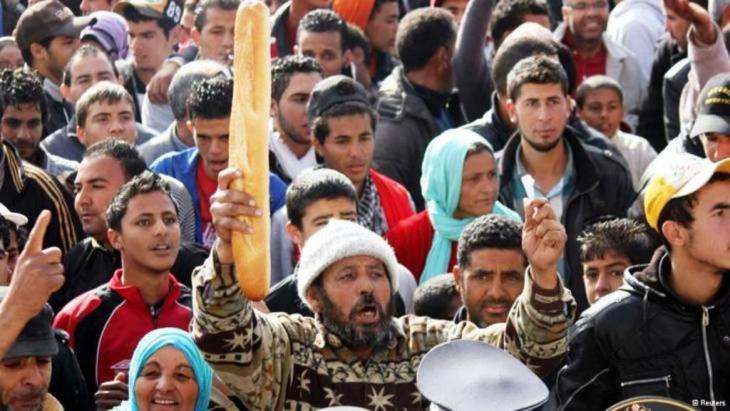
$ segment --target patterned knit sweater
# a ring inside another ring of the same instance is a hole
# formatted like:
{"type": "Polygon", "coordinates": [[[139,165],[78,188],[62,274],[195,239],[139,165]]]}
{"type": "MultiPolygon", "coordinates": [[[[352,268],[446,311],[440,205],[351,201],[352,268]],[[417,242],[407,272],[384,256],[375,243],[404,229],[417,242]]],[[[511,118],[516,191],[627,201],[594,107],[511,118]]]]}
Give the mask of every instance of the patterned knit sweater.
{"type": "Polygon", "coordinates": [[[508,351],[540,375],[552,369],[566,355],[566,338],[575,308],[575,303],[569,291],[560,284],[553,290],[540,289],[532,280],[528,269],[523,292],[512,307],[507,322],[482,329],[469,322],[456,323],[422,317],[408,316],[392,320],[392,336],[387,347],[363,362],[315,318],[281,314],[262,314],[254,310],[251,303],[240,291],[233,266],[220,264],[214,254],[193,276],[194,314],[193,335],[199,347],[218,375],[251,410],[308,410],[341,405],[359,406],[378,411],[427,409],[428,402],[416,388],[416,372],[422,358],[433,347],[443,342],[456,339],[480,340],[508,351]]]}

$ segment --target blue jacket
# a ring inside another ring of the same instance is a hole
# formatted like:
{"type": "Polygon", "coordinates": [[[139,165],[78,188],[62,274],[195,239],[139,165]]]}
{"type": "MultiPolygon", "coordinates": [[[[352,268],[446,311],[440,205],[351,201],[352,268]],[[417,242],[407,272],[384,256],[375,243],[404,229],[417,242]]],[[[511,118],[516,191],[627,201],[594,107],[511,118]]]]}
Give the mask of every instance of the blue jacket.
{"type": "MultiPolygon", "coordinates": [[[[202,243],[203,239],[201,214],[200,213],[200,200],[198,191],[196,185],[196,172],[199,160],[198,149],[194,147],[179,152],[169,153],[159,158],[149,167],[155,172],[171,176],[182,182],[189,192],[191,196],[195,212],[195,234],[196,242],[202,243]]],[[[285,201],[286,185],[280,178],[269,172],[270,208],[272,214],[284,205],[285,201]]]]}

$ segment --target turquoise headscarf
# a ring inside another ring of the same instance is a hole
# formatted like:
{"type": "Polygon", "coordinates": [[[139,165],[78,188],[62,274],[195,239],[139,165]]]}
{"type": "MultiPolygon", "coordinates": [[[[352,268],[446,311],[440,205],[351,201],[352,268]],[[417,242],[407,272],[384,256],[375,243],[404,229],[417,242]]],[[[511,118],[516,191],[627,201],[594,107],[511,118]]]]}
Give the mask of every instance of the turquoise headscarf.
{"type": "Polygon", "coordinates": [[[213,371],[204,359],[189,334],[177,328],[161,328],[150,332],[141,339],[135,350],[130,364],[129,385],[129,403],[131,411],[140,411],[135,397],[134,386],[146,362],[155,352],[164,347],[171,346],[181,351],[185,356],[193,370],[198,387],[198,394],[194,411],[204,411],[208,409],[212,387],[213,371]]]}
{"type": "MultiPolygon", "coordinates": [[[[420,277],[420,283],[424,283],[432,277],[450,271],[448,266],[451,254],[451,242],[458,240],[465,227],[477,217],[456,219],[452,216],[458,207],[461,191],[463,169],[467,152],[475,143],[485,144],[494,155],[491,145],[483,138],[474,132],[463,129],[452,129],[446,131],[432,140],[425,151],[422,167],[421,186],[423,195],[426,202],[426,208],[435,231],[434,238],[426,262],[424,269],[420,277]]],[[[491,212],[521,222],[520,215],[496,201],[491,212]]]]}

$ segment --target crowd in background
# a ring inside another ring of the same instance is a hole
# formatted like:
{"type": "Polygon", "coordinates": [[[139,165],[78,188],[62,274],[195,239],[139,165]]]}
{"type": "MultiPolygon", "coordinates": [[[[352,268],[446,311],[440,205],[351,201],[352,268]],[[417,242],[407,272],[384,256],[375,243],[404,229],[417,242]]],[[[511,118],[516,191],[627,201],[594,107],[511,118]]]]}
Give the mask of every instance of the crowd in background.
{"type": "Polygon", "coordinates": [[[271,104],[269,119],[267,171],[269,198],[262,203],[231,183],[243,174],[229,165],[229,138],[233,100],[237,0],[1,0],[0,7],[0,189],[0,410],[301,409],[354,406],[377,410],[494,409],[489,400],[508,393],[506,386],[484,386],[484,398],[464,392],[483,371],[522,376],[507,409],[597,410],[643,394],[670,397],[701,409],[722,410],[730,399],[730,127],[730,2],[724,0],[538,0],[270,0],[271,104]],[[247,220],[270,218],[270,291],[263,301],[250,301],[239,289],[239,276],[263,274],[234,264],[231,232],[254,233],[247,220]],[[497,347],[497,354],[466,345],[460,360],[435,346],[464,338],[497,347]],[[520,361],[494,370],[504,352],[520,361]],[[427,385],[442,373],[464,379],[427,385]],[[460,372],[471,357],[478,371],[460,372]]]}

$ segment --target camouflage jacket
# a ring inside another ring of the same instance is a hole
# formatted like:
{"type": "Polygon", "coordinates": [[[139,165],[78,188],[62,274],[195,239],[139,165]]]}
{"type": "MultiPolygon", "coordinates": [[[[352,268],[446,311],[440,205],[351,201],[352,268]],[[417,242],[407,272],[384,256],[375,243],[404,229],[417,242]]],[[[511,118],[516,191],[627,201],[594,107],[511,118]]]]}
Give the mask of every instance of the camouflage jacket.
{"type": "Polygon", "coordinates": [[[280,313],[262,314],[254,310],[251,303],[240,290],[233,266],[219,264],[214,254],[193,276],[194,312],[193,335],[199,347],[218,375],[251,410],[308,410],[340,405],[359,406],[379,411],[424,409],[429,405],[416,388],[416,371],[423,356],[433,347],[443,342],[461,338],[483,341],[506,350],[526,364],[539,375],[551,370],[561,361],[566,351],[566,337],[576,307],[569,291],[561,283],[553,290],[540,289],[532,280],[528,269],[523,292],[512,307],[507,322],[481,329],[469,322],[456,323],[424,317],[408,316],[392,320],[392,337],[386,349],[375,353],[366,363],[360,360],[316,319],[280,313]]]}

